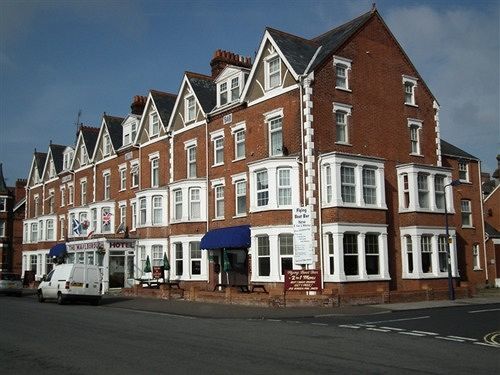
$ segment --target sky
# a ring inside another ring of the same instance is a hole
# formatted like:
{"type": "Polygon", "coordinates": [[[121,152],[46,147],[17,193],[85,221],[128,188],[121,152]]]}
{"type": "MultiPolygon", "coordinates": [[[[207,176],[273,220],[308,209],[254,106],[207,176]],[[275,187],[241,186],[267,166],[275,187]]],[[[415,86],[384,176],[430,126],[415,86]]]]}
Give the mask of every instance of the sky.
{"type": "MultiPolygon", "coordinates": [[[[47,152],[49,143],[72,145],[75,141],[77,115],[81,111],[80,121],[87,125],[100,126],[102,113],[123,117],[130,113],[130,104],[134,95],[146,95],[150,89],[177,93],[185,70],[209,74],[209,64],[215,50],[224,49],[246,56],[255,56],[266,25],[306,38],[315,37],[370,10],[374,0],[286,0],[223,1],[215,0],[196,1],[134,0],[0,0],[0,159],[8,185],[14,185],[17,178],[27,178],[34,151],[47,152]]],[[[407,0],[381,0],[376,2],[377,9],[440,104],[440,121],[442,138],[480,159],[483,171],[492,173],[497,166],[496,155],[500,153],[499,84],[499,16],[500,0],[407,0]]]]}

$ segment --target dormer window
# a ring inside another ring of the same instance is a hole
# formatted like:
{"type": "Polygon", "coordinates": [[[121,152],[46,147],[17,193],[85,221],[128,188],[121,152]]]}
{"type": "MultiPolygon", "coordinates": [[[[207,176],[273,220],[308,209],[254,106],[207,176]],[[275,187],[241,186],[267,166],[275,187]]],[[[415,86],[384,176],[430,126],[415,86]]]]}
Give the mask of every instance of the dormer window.
{"type": "Polygon", "coordinates": [[[195,99],[193,95],[186,97],[185,102],[185,114],[186,122],[190,122],[195,120],[195,116],[196,112],[195,111],[196,108],[195,99]]]}
{"type": "Polygon", "coordinates": [[[150,119],[150,137],[157,136],[159,133],[159,117],[157,113],[155,112],[151,114],[150,119]]]}
{"type": "Polygon", "coordinates": [[[51,160],[49,167],[49,178],[54,178],[55,176],[55,168],[53,163],[51,160]]]}
{"type": "Polygon", "coordinates": [[[416,106],[415,91],[415,90],[417,86],[417,79],[415,78],[403,75],[403,79],[405,104],[408,105],[412,106],[416,106]]]}
{"type": "Polygon", "coordinates": [[[63,156],[63,166],[64,170],[68,170],[70,169],[73,156],[73,152],[71,151],[67,151],[63,156]]]}
{"type": "Polygon", "coordinates": [[[219,85],[219,92],[220,104],[221,106],[227,103],[228,99],[227,84],[227,82],[224,82],[219,85]]]}
{"type": "Polygon", "coordinates": [[[111,148],[110,139],[108,134],[104,134],[103,139],[103,156],[109,156],[111,153],[111,148]]]}
{"type": "Polygon", "coordinates": [[[88,157],[86,148],[84,144],[83,143],[80,147],[80,162],[81,166],[86,165],[88,161],[88,157]]]}
{"type": "Polygon", "coordinates": [[[240,87],[239,78],[237,77],[231,79],[231,101],[235,101],[235,100],[239,99],[240,93],[240,87]]]}
{"type": "Polygon", "coordinates": [[[225,105],[229,103],[233,103],[239,99],[240,95],[240,87],[241,85],[240,80],[243,78],[240,72],[236,77],[233,73],[232,77],[225,78],[217,83],[218,101],[218,106],[220,107],[225,105]]]}
{"type": "Polygon", "coordinates": [[[281,86],[281,64],[279,56],[274,56],[269,58],[266,62],[266,88],[269,90],[281,86]]]}
{"type": "Polygon", "coordinates": [[[135,122],[124,125],[123,134],[123,145],[126,146],[133,143],[135,139],[137,131],[137,126],[135,122]]]}

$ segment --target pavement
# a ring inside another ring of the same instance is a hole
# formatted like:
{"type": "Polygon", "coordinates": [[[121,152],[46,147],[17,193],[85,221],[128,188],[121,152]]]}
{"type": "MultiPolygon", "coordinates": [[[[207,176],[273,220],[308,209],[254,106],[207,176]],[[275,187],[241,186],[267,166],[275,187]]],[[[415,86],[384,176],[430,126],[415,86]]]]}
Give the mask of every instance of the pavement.
{"type": "Polygon", "coordinates": [[[412,310],[432,308],[442,308],[469,305],[484,305],[500,303],[500,288],[482,290],[476,297],[453,300],[426,301],[402,303],[393,303],[374,305],[344,306],[336,307],[282,307],[278,308],[255,306],[248,306],[228,304],[198,302],[179,300],[168,300],[140,297],[128,297],[117,295],[104,295],[100,306],[105,307],[132,310],[171,315],[202,318],[223,319],[287,319],[308,318],[322,316],[353,316],[374,315],[388,313],[395,311],[412,310]]]}

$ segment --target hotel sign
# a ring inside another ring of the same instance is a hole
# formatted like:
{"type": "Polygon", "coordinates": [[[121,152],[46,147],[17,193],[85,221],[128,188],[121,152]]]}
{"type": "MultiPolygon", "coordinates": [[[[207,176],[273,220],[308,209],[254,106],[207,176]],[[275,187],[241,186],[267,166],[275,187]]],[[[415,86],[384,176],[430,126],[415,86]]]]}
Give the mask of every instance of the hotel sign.
{"type": "Polygon", "coordinates": [[[285,291],[321,291],[321,275],[320,270],[287,270],[285,276],[285,291]]]}

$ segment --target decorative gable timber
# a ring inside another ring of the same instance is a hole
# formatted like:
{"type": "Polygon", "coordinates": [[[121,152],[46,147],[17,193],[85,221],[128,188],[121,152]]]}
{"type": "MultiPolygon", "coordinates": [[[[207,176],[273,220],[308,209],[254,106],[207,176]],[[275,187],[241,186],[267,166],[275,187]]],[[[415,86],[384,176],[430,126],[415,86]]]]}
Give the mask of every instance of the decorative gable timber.
{"type": "Polygon", "coordinates": [[[121,123],[123,122],[123,118],[108,115],[104,114],[102,120],[100,129],[92,159],[96,163],[106,158],[116,155],[116,151],[121,147],[122,141],[122,128],[121,123]],[[109,141],[109,150],[105,150],[108,146],[105,145],[109,141]]]}
{"type": "MultiPolygon", "coordinates": [[[[296,88],[299,77],[303,72],[302,68],[308,65],[303,63],[295,63],[293,67],[289,60],[290,56],[286,56],[274,38],[279,36],[277,30],[267,28],[260,45],[257,55],[244,90],[241,96],[241,102],[246,101],[250,103],[278,95],[289,90],[296,88]],[[280,60],[280,83],[279,87],[269,88],[266,79],[266,62],[273,58],[274,56],[278,56],[280,60]]],[[[306,55],[302,60],[311,59],[318,47],[312,47],[303,41],[307,51],[306,55]]],[[[282,41],[281,47],[286,46],[282,41]]]]}
{"type": "Polygon", "coordinates": [[[147,98],[142,118],[141,118],[138,129],[137,143],[141,145],[155,139],[160,139],[166,134],[167,130],[166,131],[176,100],[176,95],[156,90],[151,90],[147,98]],[[152,116],[155,112],[158,116],[159,126],[159,135],[156,137],[150,137],[150,128],[152,116]]]}
{"type": "Polygon", "coordinates": [[[191,72],[186,72],[183,79],[172,113],[167,129],[167,131],[179,131],[189,126],[201,124],[207,118],[207,114],[216,106],[216,89],[214,81],[212,77],[207,76],[191,72]],[[186,117],[186,99],[193,96],[195,105],[194,112],[194,119],[190,121],[186,117]]]}
{"type": "Polygon", "coordinates": [[[47,153],[40,153],[35,150],[32,161],[28,178],[28,187],[32,187],[42,182],[42,174],[45,163],[47,157],[47,153]]]}
{"type": "Polygon", "coordinates": [[[79,131],[75,148],[75,152],[73,160],[71,167],[72,170],[78,170],[81,168],[91,165],[92,159],[93,154],[96,147],[98,137],[100,129],[95,127],[80,125],[79,131]],[[86,153],[86,162],[82,163],[82,158],[84,157],[82,154],[82,146],[86,153]]]}

